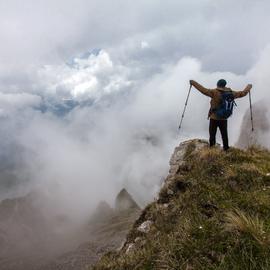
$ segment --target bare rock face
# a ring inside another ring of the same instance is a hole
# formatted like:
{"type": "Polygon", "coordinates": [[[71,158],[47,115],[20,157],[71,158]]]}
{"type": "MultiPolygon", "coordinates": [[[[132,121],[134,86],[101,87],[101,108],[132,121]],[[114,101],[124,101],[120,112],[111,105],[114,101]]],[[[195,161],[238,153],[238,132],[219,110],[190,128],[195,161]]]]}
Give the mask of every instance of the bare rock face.
{"type": "MultiPolygon", "coordinates": [[[[98,205],[94,213],[90,218],[87,228],[87,233],[83,242],[77,248],[66,253],[56,258],[49,263],[37,270],[74,270],[72,269],[80,270],[87,269],[98,261],[101,256],[105,253],[114,250],[120,250],[126,238],[126,236],[132,225],[138,217],[140,213],[140,209],[130,194],[124,189],[122,189],[116,198],[114,210],[107,202],[101,201],[98,205]]],[[[132,251],[135,245],[130,245],[128,253],[132,251]]]]}
{"type": "Polygon", "coordinates": [[[141,209],[132,197],[127,191],[126,189],[122,189],[117,196],[115,202],[115,210],[117,211],[121,211],[131,209],[141,209]]]}
{"type": "Polygon", "coordinates": [[[260,145],[265,147],[270,148],[269,138],[270,130],[270,122],[269,118],[270,116],[270,112],[267,105],[265,101],[261,101],[253,104],[253,115],[254,131],[252,131],[251,121],[250,110],[248,109],[245,114],[242,122],[241,129],[238,141],[237,140],[236,146],[240,148],[246,148],[252,145],[260,145]]]}
{"type": "Polygon", "coordinates": [[[102,201],[98,204],[97,211],[100,215],[107,216],[107,217],[113,215],[114,211],[107,202],[103,201],[102,201]]]}
{"type": "Polygon", "coordinates": [[[91,222],[98,222],[106,220],[110,217],[114,215],[114,209],[112,209],[108,203],[104,201],[101,201],[98,205],[93,215],[91,216],[90,221],[91,222]]]}
{"type": "Polygon", "coordinates": [[[116,210],[111,207],[107,202],[101,201],[88,222],[77,224],[65,213],[47,206],[48,197],[40,191],[35,191],[21,198],[7,199],[0,202],[0,270],[70,270],[72,269],[81,270],[85,269],[93,264],[99,259],[101,255],[111,250],[116,250],[123,243],[130,228],[140,213],[140,209],[129,193],[123,189],[118,195],[116,199],[116,210]],[[129,210],[127,211],[117,211],[119,210],[129,210]]]}
{"type": "Polygon", "coordinates": [[[184,181],[177,181],[177,186],[175,183],[175,175],[179,173],[183,169],[188,170],[189,165],[186,161],[186,157],[191,153],[195,156],[202,148],[209,147],[209,143],[205,140],[197,139],[193,139],[182,142],[179,146],[178,145],[175,149],[171,157],[170,162],[170,166],[169,173],[164,182],[161,191],[158,196],[157,201],[165,205],[165,208],[167,202],[170,197],[174,196],[174,194],[180,191],[185,191],[189,185],[188,181],[182,182],[184,181]]]}
{"type": "MultiPolygon", "coordinates": [[[[187,155],[199,153],[201,149],[209,146],[207,141],[198,139],[194,139],[183,142],[175,148],[174,152],[170,160],[170,168],[169,173],[167,177],[164,182],[162,189],[167,194],[164,199],[161,191],[160,195],[155,202],[155,207],[161,211],[169,211],[169,206],[168,202],[164,203],[165,199],[167,201],[167,197],[173,196],[175,192],[183,192],[190,187],[190,183],[188,181],[184,182],[177,181],[177,186],[174,186],[175,181],[176,183],[175,177],[183,167],[187,166],[187,155]]],[[[131,232],[129,234],[126,241],[122,247],[119,251],[120,253],[122,252],[128,254],[140,249],[146,242],[146,238],[155,231],[156,225],[154,219],[151,215],[151,213],[144,210],[136,221],[131,232]]],[[[127,191],[123,191],[124,194],[127,191]]]]}
{"type": "Polygon", "coordinates": [[[193,152],[201,149],[204,147],[208,146],[208,142],[204,140],[196,139],[192,140],[189,140],[182,143],[178,146],[175,149],[173,155],[172,155],[169,163],[170,165],[169,174],[167,178],[168,179],[170,179],[170,177],[175,175],[179,169],[179,167],[185,163],[184,158],[189,147],[190,147],[194,148],[190,150],[194,151],[193,152]]]}
{"type": "MultiPolygon", "coordinates": [[[[93,221],[88,224],[87,233],[85,236],[84,242],[80,244],[78,248],[70,251],[56,258],[41,268],[36,270],[80,270],[91,269],[91,266],[97,262],[104,253],[111,251],[120,249],[125,241],[126,237],[134,222],[138,217],[140,213],[139,209],[135,208],[127,209],[130,211],[116,211],[110,207],[108,203],[102,201],[98,206],[95,215],[90,219],[93,221]]],[[[133,248],[131,244],[129,251],[131,252],[133,248]]]]}

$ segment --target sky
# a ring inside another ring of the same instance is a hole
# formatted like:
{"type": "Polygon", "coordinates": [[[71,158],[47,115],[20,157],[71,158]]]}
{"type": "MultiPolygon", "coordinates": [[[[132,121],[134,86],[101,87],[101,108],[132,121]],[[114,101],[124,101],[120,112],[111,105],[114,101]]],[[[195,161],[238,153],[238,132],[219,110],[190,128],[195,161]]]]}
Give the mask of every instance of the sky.
{"type": "MultiPolygon", "coordinates": [[[[168,171],[170,156],[175,146],[186,138],[208,138],[208,125],[207,116],[209,100],[193,89],[190,97],[181,132],[178,127],[189,85],[189,80],[193,78],[209,88],[214,88],[218,79],[225,78],[232,89],[241,91],[249,83],[253,83],[252,98],[254,103],[264,100],[267,104],[270,98],[268,87],[270,81],[268,73],[270,60],[270,33],[266,31],[270,21],[268,13],[270,2],[266,0],[253,1],[249,0],[225,1],[203,0],[199,1],[123,0],[108,1],[104,0],[71,0],[65,1],[17,0],[0,1],[0,153],[0,187],[0,199],[21,195],[38,188],[42,189],[55,204],[79,215],[92,210],[100,200],[106,200],[112,204],[115,196],[122,187],[126,187],[142,206],[153,199],[168,171]]],[[[243,115],[249,107],[248,97],[237,101],[238,106],[228,125],[231,145],[238,141],[243,115]]],[[[262,145],[270,147],[264,140],[262,145]]]]}

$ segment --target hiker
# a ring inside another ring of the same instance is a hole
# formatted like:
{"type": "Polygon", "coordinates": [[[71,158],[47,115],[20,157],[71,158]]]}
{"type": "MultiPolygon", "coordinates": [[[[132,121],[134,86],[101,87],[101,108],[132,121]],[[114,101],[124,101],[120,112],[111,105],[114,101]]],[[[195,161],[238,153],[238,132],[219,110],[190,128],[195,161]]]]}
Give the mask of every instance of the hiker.
{"type": "Polygon", "coordinates": [[[217,128],[219,128],[221,133],[223,144],[223,148],[225,151],[229,149],[228,137],[227,126],[227,119],[232,113],[233,107],[235,104],[234,99],[243,97],[247,95],[251,89],[253,85],[248,84],[243,91],[234,91],[226,87],[227,81],[221,78],[217,83],[217,88],[213,89],[208,89],[204,87],[194,80],[190,80],[190,85],[193,86],[203,94],[211,98],[210,109],[208,115],[208,119],[210,119],[209,128],[209,133],[210,139],[209,137],[210,148],[216,144],[216,136],[217,128]]]}

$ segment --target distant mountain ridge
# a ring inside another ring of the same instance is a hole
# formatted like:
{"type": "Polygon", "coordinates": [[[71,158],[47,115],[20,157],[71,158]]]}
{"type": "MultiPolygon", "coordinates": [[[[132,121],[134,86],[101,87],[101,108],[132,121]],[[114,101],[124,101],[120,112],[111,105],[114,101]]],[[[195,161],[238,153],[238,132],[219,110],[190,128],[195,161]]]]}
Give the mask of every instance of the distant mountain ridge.
{"type": "MultiPolygon", "coordinates": [[[[94,214],[89,217],[89,223],[78,227],[73,227],[73,224],[68,217],[62,214],[47,216],[45,211],[43,211],[41,202],[46,199],[42,193],[37,191],[30,193],[23,197],[3,200],[0,204],[0,270],[60,270],[76,269],[81,270],[97,261],[103,253],[109,250],[119,248],[132,224],[138,216],[140,212],[140,207],[133,207],[136,203],[125,189],[124,195],[125,208],[120,209],[112,208],[104,201],[99,204],[94,214]],[[127,203],[130,198],[130,207],[127,203]]],[[[123,194],[123,191],[117,195],[117,201],[121,204],[121,198],[119,201],[119,194],[123,194]]]]}

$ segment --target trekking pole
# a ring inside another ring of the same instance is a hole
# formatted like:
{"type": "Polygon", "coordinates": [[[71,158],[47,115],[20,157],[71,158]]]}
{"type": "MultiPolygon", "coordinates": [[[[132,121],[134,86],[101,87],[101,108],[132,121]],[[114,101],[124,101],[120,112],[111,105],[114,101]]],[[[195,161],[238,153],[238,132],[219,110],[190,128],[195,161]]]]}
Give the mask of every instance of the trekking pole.
{"type": "Polygon", "coordinates": [[[190,86],[187,97],[185,103],[184,109],[182,114],[180,123],[179,128],[180,131],[182,124],[183,120],[187,105],[191,90],[192,86],[190,83],[190,86]]]}
{"type": "Polygon", "coordinates": [[[253,118],[252,105],[251,98],[251,94],[249,90],[249,96],[250,110],[251,121],[252,129],[252,133],[254,131],[253,118]]]}

